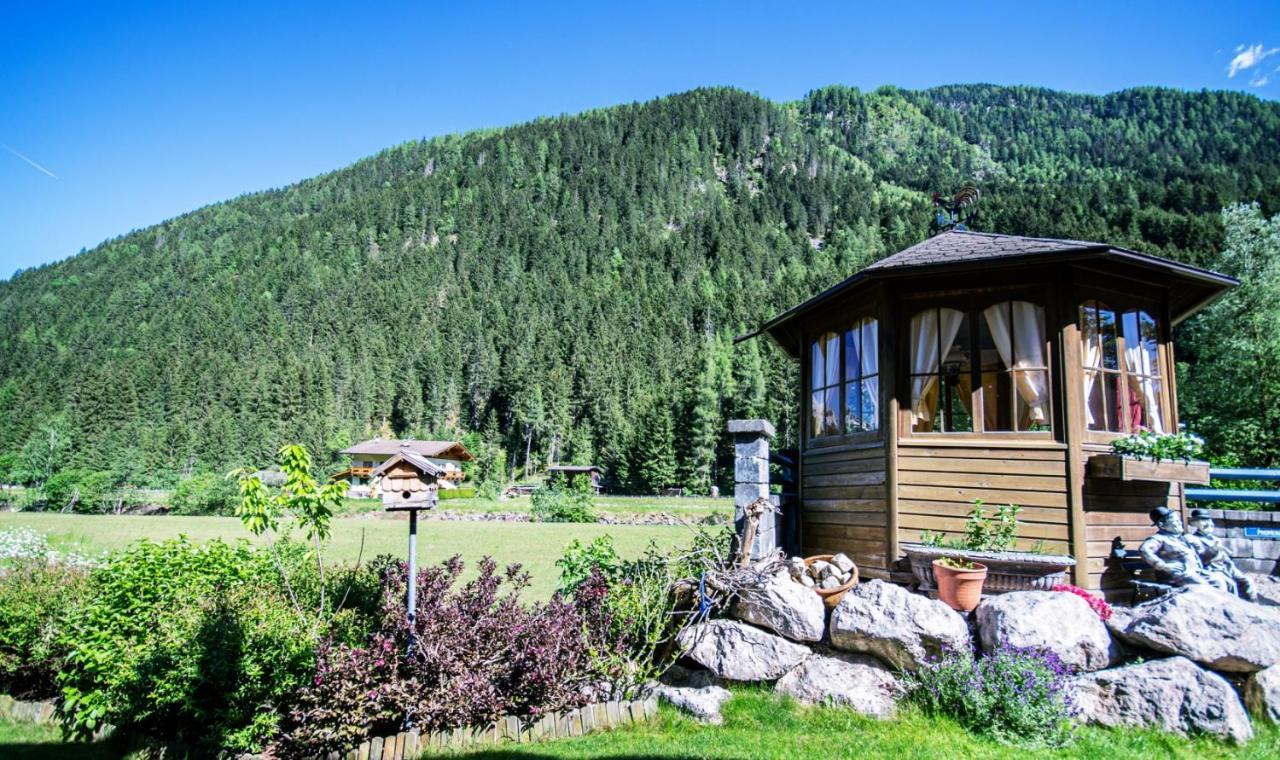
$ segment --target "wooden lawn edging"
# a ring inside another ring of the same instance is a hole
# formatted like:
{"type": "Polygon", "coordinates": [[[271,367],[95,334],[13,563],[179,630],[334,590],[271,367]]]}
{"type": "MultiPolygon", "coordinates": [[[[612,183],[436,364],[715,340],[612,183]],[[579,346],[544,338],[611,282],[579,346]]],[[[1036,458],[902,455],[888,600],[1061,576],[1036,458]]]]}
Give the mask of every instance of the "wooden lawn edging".
{"type": "MultiPolygon", "coordinates": [[[[552,712],[528,723],[517,716],[505,716],[486,726],[458,728],[428,733],[412,731],[367,739],[358,746],[345,752],[334,751],[318,757],[327,760],[405,760],[438,754],[580,736],[595,732],[648,721],[658,714],[658,700],[652,696],[642,700],[595,703],[563,712],[552,712]]],[[[56,704],[51,701],[22,701],[0,693],[0,718],[38,724],[56,724],[56,704]]],[[[167,747],[144,740],[131,743],[133,749],[141,750],[146,756],[172,758],[198,756],[178,746],[167,747]]],[[[247,753],[236,755],[228,753],[225,757],[240,760],[262,760],[263,756],[247,753]]]]}

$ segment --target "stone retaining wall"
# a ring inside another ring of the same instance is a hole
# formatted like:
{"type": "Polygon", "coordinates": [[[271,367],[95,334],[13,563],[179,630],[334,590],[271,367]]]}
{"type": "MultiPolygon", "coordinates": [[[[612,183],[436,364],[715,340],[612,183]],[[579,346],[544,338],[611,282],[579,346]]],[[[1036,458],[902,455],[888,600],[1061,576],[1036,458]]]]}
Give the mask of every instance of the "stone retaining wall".
{"type": "MultiPolygon", "coordinates": [[[[462,728],[432,733],[413,731],[369,739],[345,753],[331,752],[325,760],[405,760],[439,753],[571,737],[646,721],[657,715],[658,705],[655,696],[644,700],[597,703],[567,711],[550,713],[531,723],[523,723],[519,717],[507,716],[487,726],[462,728]]],[[[55,722],[54,702],[26,702],[0,694],[0,717],[43,725],[55,722]]],[[[131,748],[143,751],[146,756],[179,757],[197,756],[179,747],[162,747],[144,740],[130,743],[131,748]]],[[[242,754],[236,760],[262,760],[260,755],[242,754]]]]}
{"type": "Polygon", "coordinates": [[[1241,570],[1248,573],[1275,574],[1277,570],[1277,562],[1280,558],[1280,538],[1247,537],[1246,528],[1255,528],[1280,534],[1280,511],[1257,511],[1205,509],[1205,513],[1214,520],[1225,547],[1241,570]]]}

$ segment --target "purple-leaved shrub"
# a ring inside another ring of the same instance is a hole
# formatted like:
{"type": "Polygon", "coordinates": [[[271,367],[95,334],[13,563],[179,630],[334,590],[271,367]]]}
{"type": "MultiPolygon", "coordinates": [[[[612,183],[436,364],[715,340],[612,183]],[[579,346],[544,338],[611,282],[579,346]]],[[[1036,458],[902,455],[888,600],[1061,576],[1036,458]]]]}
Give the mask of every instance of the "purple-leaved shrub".
{"type": "Polygon", "coordinates": [[[1026,746],[1064,746],[1072,741],[1075,709],[1070,693],[1071,669],[1053,651],[1016,647],[1002,643],[995,651],[976,658],[967,652],[951,653],[930,660],[918,671],[906,678],[909,698],[927,714],[949,716],[973,733],[988,735],[1001,742],[1026,746]]]}
{"type": "Polygon", "coordinates": [[[500,573],[492,558],[482,559],[477,577],[457,587],[464,563],[456,556],[443,564],[421,570],[417,579],[418,604],[413,655],[407,655],[408,631],[405,615],[404,565],[394,566],[384,576],[381,624],[364,647],[327,644],[320,649],[314,679],[300,689],[272,752],[279,757],[312,757],[353,748],[366,736],[397,732],[408,718],[413,726],[424,731],[484,724],[502,715],[535,716],[583,704],[593,672],[583,618],[573,606],[557,598],[544,604],[522,605],[517,596],[529,580],[516,564],[500,573]]]}

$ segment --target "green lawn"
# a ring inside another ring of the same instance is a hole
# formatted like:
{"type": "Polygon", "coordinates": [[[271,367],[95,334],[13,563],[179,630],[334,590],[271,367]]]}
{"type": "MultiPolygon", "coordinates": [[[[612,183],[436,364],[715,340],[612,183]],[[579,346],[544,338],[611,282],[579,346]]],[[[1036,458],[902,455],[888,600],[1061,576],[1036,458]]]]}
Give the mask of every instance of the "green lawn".
{"type": "MultiPolygon", "coordinates": [[[[1207,739],[1190,740],[1149,731],[1082,729],[1076,744],[1061,750],[1035,750],[1007,747],[973,736],[948,721],[930,719],[908,711],[897,720],[878,722],[841,709],[805,708],[760,690],[744,689],[726,706],[724,726],[702,726],[665,707],[656,722],[574,739],[469,753],[462,757],[523,758],[691,758],[755,759],[828,758],[931,760],[935,758],[995,758],[1019,760],[1083,758],[1093,760],[1180,758],[1231,758],[1258,759],[1280,757],[1280,729],[1259,727],[1257,738],[1241,749],[1207,739]]],[[[0,721],[0,757],[110,758],[121,754],[107,745],[63,745],[56,727],[26,726],[0,721]]]]}
{"type": "MultiPolygon", "coordinates": [[[[633,496],[620,496],[606,495],[595,498],[596,511],[616,516],[636,516],[656,512],[664,512],[687,520],[696,521],[715,515],[731,518],[733,511],[733,498],[633,496]]],[[[440,509],[458,512],[528,512],[530,504],[529,497],[509,498],[505,500],[488,499],[478,498],[447,499],[440,501],[440,509]]],[[[378,500],[362,499],[345,499],[343,509],[346,514],[360,514],[381,511],[381,504],[378,500]]]]}
{"type": "MultiPolygon", "coordinates": [[[[418,552],[419,563],[434,563],[460,553],[470,566],[483,555],[492,555],[501,567],[517,561],[533,576],[528,598],[549,599],[559,577],[554,564],[568,543],[575,538],[586,541],[607,533],[624,556],[636,556],[653,540],[665,548],[689,543],[693,535],[690,528],[679,526],[611,526],[595,524],[574,524],[435,521],[420,522],[418,552]]],[[[158,540],[184,535],[197,542],[218,538],[229,540],[251,537],[234,517],[130,516],[97,516],[31,512],[0,512],[0,528],[28,527],[47,535],[56,548],[92,555],[120,547],[142,537],[158,540]]],[[[365,560],[386,552],[402,558],[407,550],[407,517],[392,518],[379,513],[335,519],[328,555],[342,561],[354,561],[361,551],[361,540],[365,560]]]]}

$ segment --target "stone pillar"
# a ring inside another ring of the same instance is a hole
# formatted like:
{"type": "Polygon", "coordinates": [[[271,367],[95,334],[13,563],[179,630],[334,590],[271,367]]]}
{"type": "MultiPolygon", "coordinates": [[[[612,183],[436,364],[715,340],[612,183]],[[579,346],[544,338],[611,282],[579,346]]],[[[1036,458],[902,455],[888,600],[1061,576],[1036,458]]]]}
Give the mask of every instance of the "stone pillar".
{"type": "MultiPolygon", "coordinates": [[[[746,526],[745,509],[760,498],[767,498],[777,506],[777,499],[769,495],[769,461],[770,439],[776,434],[770,421],[757,419],[753,420],[732,420],[728,422],[728,431],[733,438],[735,451],[735,528],[739,542],[743,539],[746,526]]],[[[751,549],[751,559],[758,559],[775,551],[778,545],[779,527],[779,515],[775,510],[764,514],[760,519],[751,549]]]]}

